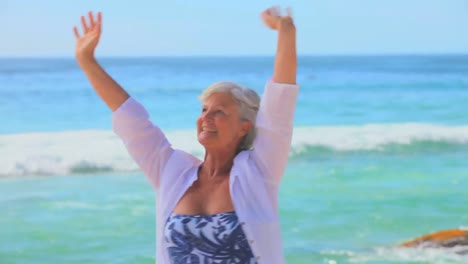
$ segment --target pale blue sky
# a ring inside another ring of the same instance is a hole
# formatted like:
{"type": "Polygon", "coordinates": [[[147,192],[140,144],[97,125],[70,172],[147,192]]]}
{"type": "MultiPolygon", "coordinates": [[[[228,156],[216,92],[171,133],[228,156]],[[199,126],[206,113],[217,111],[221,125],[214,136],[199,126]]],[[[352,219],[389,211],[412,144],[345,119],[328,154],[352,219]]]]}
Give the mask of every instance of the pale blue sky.
{"type": "Polygon", "coordinates": [[[273,4],[293,7],[298,33],[298,54],[396,54],[419,53],[468,53],[468,0],[320,0],[293,0],[285,1],[245,0],[228,1],[212,0],[134,0],[92,1],[88,0],[74,1],[44,0],[0,0],[0,56],[73,56],[74,44],[73,25],[78,24],[80,15],[84,14],[89,10],[103,11],[103,34],[98,52],[100,56],[122,56],[223,55],[231,56],[242,55],[268,55],[274,52],[276,37],[274,33],[263,26],[259,18],[259,13],[265,8],[273,4]]]}

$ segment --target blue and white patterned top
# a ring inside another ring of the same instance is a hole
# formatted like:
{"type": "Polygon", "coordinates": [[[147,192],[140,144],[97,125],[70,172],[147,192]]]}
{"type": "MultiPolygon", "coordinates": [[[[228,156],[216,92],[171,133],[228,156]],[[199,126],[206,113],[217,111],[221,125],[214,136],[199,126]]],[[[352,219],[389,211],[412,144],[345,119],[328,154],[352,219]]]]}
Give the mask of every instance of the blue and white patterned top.
{"type": "Polygon", "coordinates": [[[219,264],[253,264],[257,263],[235,212],[229,212],[211,215],[187,215],[172,213],[166,223],[164,231],[165,241],[165,247],[168,253],[171,263],[176,264],[182,263],[219,264]]]}

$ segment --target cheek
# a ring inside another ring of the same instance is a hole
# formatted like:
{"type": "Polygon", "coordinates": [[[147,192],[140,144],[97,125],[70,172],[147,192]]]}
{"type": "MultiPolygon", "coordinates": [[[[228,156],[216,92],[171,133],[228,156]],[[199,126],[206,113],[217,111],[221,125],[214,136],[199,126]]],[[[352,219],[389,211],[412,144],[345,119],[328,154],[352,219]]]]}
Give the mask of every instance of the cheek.
{"type": "Polygon", "coordinates": [[[230,134],[237,134],[240,128],[239,124],[231,120],[228,122],[224,123],[224,129],[230,134]]]}
{"type": "Polygon", "coordinates": [[[232,129],[234,124],[232,122],[229,118],[225,117],[220,117],[216,119],[215,118],[215,122],[217,126],[218,127],[222,128],[226,130],[230,130],[232,129]]]}

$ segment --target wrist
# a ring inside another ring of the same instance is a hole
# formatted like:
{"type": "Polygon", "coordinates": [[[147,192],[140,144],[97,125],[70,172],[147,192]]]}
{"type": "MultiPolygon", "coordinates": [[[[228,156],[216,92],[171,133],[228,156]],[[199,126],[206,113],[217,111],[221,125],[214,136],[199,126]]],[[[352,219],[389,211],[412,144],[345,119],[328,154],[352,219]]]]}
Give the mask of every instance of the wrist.
{"type": "Polygon", "coordinates": [[[77,54],[76,57],[76,59],[80,67],[85,67],[85,66],[96,62],[94,55],[81,55],[77,54]]]}
{"type": "Polygon", "coordinates": [[[295,30],[295,26],[292,18],[288,16],[284,17],[282,17],[278,20],[277,27],[278,31],[280,31],[295,30]]]}

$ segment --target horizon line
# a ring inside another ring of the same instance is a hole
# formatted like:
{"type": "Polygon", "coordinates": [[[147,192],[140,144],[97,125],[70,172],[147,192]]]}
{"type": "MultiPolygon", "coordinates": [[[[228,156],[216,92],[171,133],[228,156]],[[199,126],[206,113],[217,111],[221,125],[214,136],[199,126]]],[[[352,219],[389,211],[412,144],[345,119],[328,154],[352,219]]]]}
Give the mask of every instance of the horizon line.
{"type": "MultiPolygon", "coordinates": [[[[417,52],[403,52],[399,53],[325,53],[298,54],[297,57],[388,57],[411,56],[468,56],[468,52],[417,52]]],[[[194,54],[190,55],[178,55],[174,54],[170,55],[160,55],[150,54],[146,55],[140,54],[135,54],[133,55],[130,54],[126,55],[106,55],[94,56],[98,59],[109,59],[116,58],[120,59],[157,58],[251,58],[274,57],[276,54],[244,54],[230,55],[212,54],[198,55],[194,54]]],[[[75,59],[75,56],[71,55],[4,55],[0,54],[0,59],[75,59]]]]}

